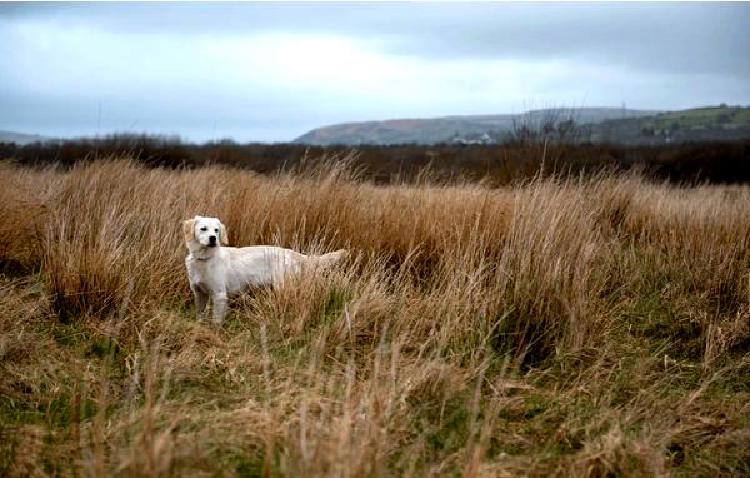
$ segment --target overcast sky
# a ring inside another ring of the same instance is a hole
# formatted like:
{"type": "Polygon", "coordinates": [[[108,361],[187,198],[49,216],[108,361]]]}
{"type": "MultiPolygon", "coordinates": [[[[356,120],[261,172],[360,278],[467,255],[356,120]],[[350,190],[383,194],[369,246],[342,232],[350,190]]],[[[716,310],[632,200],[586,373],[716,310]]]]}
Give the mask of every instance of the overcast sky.
{"type": "Polygon", "coordinates": [[[239,141],[286,141],[318,126],[348,121],[472,114],[518,113],[531,108],[562,106],[610,106],[652,109],[677,109],[709,104],[750,104],[750,3],[646,3],[278,3],[18,4],[0,3],[0,129],[56,136],[92,135],[123,131],[175,134],[194,141],[231,137],[239,141]]]}

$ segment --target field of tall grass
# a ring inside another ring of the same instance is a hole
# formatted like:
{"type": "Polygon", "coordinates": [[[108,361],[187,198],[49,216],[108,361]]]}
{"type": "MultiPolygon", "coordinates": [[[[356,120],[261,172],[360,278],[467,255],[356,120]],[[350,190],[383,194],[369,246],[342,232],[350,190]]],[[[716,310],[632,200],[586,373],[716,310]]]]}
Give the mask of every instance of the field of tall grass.
{"type": "Polygon", "coordinates": [[[441,184],[426,174],[410,184],[377,185],[360,178],[345,163],[327,162],[272,175],[215,167],[186,170],[148,169],[125,159],[83,163],[68,169],[0,167],[0,476],[591,476],[734,476],[750,474],[750,188],[743,186],[682,187],[650,182],[634,173],[536,179],[499,189],[481,182],[441,184]],[[231,245],[276,244],[307,252],[349,248],[350,260],[338,269],[294,279],[283,290],[257,290],[234,299],[222,328],[196,321],[184,268],[180,221],[196,214],[220,217],[227,226],[231,245]]]}

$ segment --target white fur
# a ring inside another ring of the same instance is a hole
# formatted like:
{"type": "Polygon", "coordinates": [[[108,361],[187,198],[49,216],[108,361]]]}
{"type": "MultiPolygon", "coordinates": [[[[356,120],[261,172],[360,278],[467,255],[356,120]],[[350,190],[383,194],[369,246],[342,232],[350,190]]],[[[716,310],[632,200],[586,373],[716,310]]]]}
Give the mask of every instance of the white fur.
{"type": "Polygon", "coordinates": [[[185,261],[190,287],[194,294],[197,317],[201,319],[210,295],[213,305],[213,323],[222,324],[226,311],[227,295],[238,292],[248,287],[269,285],[275,287],[283,285],[285,278],[291,274],[298,274],[304,266],[310,265],[325,266],[337,263],[345,257],[347,251],[343,250],[317,256],[305,255],[289,249],[272,246],[257,246],[238,248],[221,246],[228,243],[225,228],[217,218],[196,217],[183,222],[183,230],[188,254],[185,261]]]}

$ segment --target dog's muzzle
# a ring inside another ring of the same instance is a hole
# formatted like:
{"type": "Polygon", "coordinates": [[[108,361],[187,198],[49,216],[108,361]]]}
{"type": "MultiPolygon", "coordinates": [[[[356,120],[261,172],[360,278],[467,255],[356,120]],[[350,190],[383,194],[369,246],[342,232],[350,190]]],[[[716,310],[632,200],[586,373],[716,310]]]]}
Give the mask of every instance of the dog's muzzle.
{"type": "Polygon", "coordinates": [[[212,235],[213,236],[209,236],[209,247],[215,247],[217,243],[216,236],[212,235]]]}

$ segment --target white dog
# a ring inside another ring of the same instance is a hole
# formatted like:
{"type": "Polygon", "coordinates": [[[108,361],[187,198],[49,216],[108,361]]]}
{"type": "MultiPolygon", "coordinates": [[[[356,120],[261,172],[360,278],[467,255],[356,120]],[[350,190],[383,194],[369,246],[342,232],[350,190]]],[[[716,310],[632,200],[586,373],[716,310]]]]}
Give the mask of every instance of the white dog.
{"type": "Polygon", "coordinates": [[[302,254],[292,250],[273,246],[257,246],[238,248],[221,246],[228,244],[226,229],[219,219],[199,216],[183,221],[183,230],[188,254],[185,260],[190,287],[194,294],[197,317],[201,320],[210,295],[213,303],[213,323],[222,324],[226,311],[227,295],[241,290],[247,287],[268,285],[278,287],[282,285],[286,276],[290,274],[298,274],[304,266],[328,266],[339,262],[347,255],[344,249],[330,253],[316,256],[302,254]]]}

